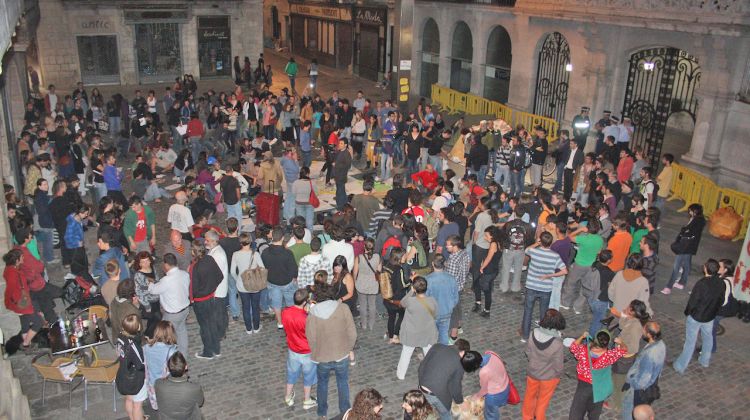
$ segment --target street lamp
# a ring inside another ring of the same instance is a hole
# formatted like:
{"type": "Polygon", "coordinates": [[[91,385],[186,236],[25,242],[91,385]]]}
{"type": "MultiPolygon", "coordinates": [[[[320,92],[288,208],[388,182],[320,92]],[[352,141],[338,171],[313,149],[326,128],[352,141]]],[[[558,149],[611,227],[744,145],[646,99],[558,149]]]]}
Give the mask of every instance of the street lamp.
{"type": "Polygon", "coordinates": [[[643,69],[646,71],[653,71],[655,67],[655,63],[653,62],[647,61],[643,63],[643,69]]]}
{"type": "Polygon", "coordinates": [[[565,70],[568,72],[572,72],[573,68],[573,65],[571,63],[567,63],[565,66],[565,70]]]}

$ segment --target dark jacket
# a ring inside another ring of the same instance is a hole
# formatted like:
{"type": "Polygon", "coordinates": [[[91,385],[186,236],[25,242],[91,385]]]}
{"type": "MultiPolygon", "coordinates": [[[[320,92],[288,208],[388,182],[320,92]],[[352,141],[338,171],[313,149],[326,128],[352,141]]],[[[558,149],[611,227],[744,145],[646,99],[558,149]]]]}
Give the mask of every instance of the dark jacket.
{"type": "Polygon", "coordinates": [[[472,146],[469,153],[469,163],[472,168],[476,171],[480,170],[481,166],[488,165],[489,157],[489,152],[487,146],[482,143],[477,143],[472,146]]]}
{"type": "Polygon", "coordinates": [[[516,171],[521,171],[525,168],[526,151],[524,147],[520,145],[513,147],[509,161],[509,166],[511,170],[516,171]]]}
{"type": "Polygon", "coordinates": [[[187,377],[175,378],[171,376],[157,380],[154,386],[158,405],[159,420],[199,420],[204,418],[200,409],[204,402],[204,394],[202,388],[199,384],[189,382],[187,377]]]}
{"type": "Polygon", "coordinates": [[[576,170],[583,165],[584,161],[584,155],[583,151],[579,146],[573,151],[572,149],[568,149],[567,153],[563,157],[562,164],[565,166],[570,158],[570,154],[574,152],[575,154],[573,158],[572,167],[573,170],[576,170]]]}
{"type": "Polygon", "coordinates": [[[459,404],[463,403],[462,379],[464,375],[464,371],[458,351],[457,347],[441,344],[434,344],[421,363],[418,370],[418,380],[419,386],[427,389],[441,401],[445,407],[451,407],[453,401],[459,404]]]}
{"type": "Polygon", "coordinates": [[[696,255],[706,221],[702,215],[691,219],[689,223],[681,229],[678,235],[677,241],[684,242],[684,246],[681,254],[685,254],[696,255]]]}
{"type": "Polygon", "coordinates": [[[547,156],[548,150],[548,140],[545,138],[541,138],[534,136],[533,139],[533,145],[531,150],[532,156],[532,163],[536,165],[544,165],[547,156]],[[535,150],[541,146],[542,150],[543,151],[535,150]]]}
{"type": "Polygon", "coordinates": [[[53,228],[55,227],[50,209],[50,204],[51,200],[49,195],[45,192],[40,190],[36,190],[34,197],[34,207],[37,213],[39,226],[42,228],[53,228]]]}
{"type": "Polygon", "coordinates": [[[223,273],[218,265],[212,257],[207,255],[192,264],[189,270],[191,277],[191,295],[193,299],[203,298],[214,294],[218,286],[223,279],[223,273]]]}
{"type": "Polygon", "coordinates": [[[286,286],[297,277],[298,267],[294,259],[292,252],[282,246],[272,244],[262,252],[261,256],[264,266],[268,268],[268,283],[278,286],[286,286]]]}
{"type": "Polygon", "coordinates": [[[334,178],[337,183],[345,183],[348,178],[348,172],[351,170],[352,158],[347,148],[345,150],[337,152],[334,165],[333,172],[334,178]]]}
{"type": "Polygon", "coordinates": [[[687,316],[691,316],[695,321],[703,323],[713,321],[724,301],[725,285],[722,279],[717,276],[712,276],[703,278],[696,283],[692,290],[686,307],[684,313],[687,316]]]}

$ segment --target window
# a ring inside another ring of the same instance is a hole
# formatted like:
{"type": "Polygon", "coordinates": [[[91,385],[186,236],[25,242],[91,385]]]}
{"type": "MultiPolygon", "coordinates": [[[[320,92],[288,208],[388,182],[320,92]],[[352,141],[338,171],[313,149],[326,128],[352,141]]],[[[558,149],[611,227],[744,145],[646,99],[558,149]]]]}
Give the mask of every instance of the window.
{"type": "Polygon", "coordinates": [[[333,55],[335,51],[335,24],[313,19],[304,19],[304,44],[307,49],[333,55]]]}

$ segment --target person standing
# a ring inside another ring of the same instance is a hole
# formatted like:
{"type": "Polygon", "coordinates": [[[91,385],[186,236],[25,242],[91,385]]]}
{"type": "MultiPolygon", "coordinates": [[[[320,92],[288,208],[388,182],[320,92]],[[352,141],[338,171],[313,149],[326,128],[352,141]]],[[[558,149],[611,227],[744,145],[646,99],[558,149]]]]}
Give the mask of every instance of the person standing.
{"type": "Polygon", "coordinates": [[[438,304],[434,298],[426,296],[427,282],[423,277],[419,276],[412,280],[411,290],[400,301],[400,306],[405,309],[404,319],[400,333],[400,339],[402,346],[401,356],[398,363],[396,375],[399,380],[404,380],[412,354],[417,347],[421,347],[424,355],[428,353],[430,349],[437,341],[438,333],[435,321],[437,313],[438,304]]]}
{"type": "Polygon", "coordinates": [[[89,209],[87,205],[83,204],[74,212],[68,215],[66,221],[67,222],[64,237],[64,244],[70,256],[70,270],[72,274],[79,275],[87,275],[89,270],[87,254],[85,249],[83,223],[89,217],[89,209]]]}
{"type": "Polygon", "coordinates": [[[564,371],[564,347],[561,332],[566,328],[566,321],[562,314],[554,309],[547,309],[538,327],[530,335],[525,351],[528,361],[526,383],[526,392],[523,399],[522,412],[522,420],[545,420],[547,408],[564,371]]]}
{"type": "Polygon", "coordinates": [[[511,143],[512,147],[509,160],[510,176],[510,195],[514,197],[522,194],[524,190],[524,180],[526,153],[529,153],[522,144],[518,136],[513,136],[511,143]]]}
{"type": "Polygon", "coordinates": [[[308,298],[309,292],[305,287],[294,292],[294,306],[290,306],[284,309],[281,316],[285,331],[288,350],[287,361],[287,370],[285,402],[290,407],[294,405],[294,385],[301,373],[303,380],[303,388],[304,392],[303,409],[307,410],[316,406],[317,402],[311,395],[311,387],[317,383],[317,371],[316,366],[311,357],[311,350],[306,334],[306,323],[308,316],[309,305],[308,298]]]}
{"type": "Polygon", "coordinates": [[[584,299],[582,295],[581,286],[593,284],[595,279],[593,279],[596,273],[592,266],[596,260],[598,255],[604,244],[604,241],[598,233],[601,225],[597,219],[590,218],[586,226],[580,228],[572,233],[574,243],[578,245],[578,249],[573,264],[571,264],[568,275],[563,285],[560,308],[569,309],[572,307],[576,313],[580,313],[584,299]]]}
{"type": "Polygon", "coordinates": [[[151,208],[143,204],[141,198],[134,195],[129,199],[129,210],[124,214],[122,229],[125,236],[128,242],[131,252],[136,253],[144,251],[149,252],[155,247],[156,241],[156,234],[155,217],[151,208]]]}
{"type": "Polygon", "coordinates": [[[289,79],[291,89],[293,94],[296,94],[295,83],[296,76],[298,72],[298,66],[293,57],[290,57],[286,65],[284,70],[287,75],[289,79]]]}
{"type": "Polygon", "coordinates": [[[186,192],[182,190],[178,190],[175,194],[176,203],[171,205],[169,208],[167,218],[167,222],[170,223],[172,229],[180,233],[183,239],[188,240],[192,240],[191,229],[195,223],[191,211],[187,206],[188,200],[188,196],[186,192]]]}
{"type": "Polygon", "coordinates": [[[569,201],[573,193],[576,175],[580,169],[584,162],[584,157],[583,148],[579,146],[577,139],[571,139],[569,148],[566,155],[563,158],[563,198],[567,201],[569,201]]]}
{"type": "Polygon", "coordinates": [[[225,166],[226,170],[219,184],[221,189],[222,197],[228,218],[234,218],[238,221],[242,221],[241,190],[240,185],[234,174],[234,165],[229,164],[225,166]]]}
{"type": "MultiPolygon", "coordinates": [[[[492,218],[489,211],[490,201],[488,197],[482,197],[478,202],[476,207],[473,212],[475,216],[474,223],[474,230],[472,234],[471,241],[473,243],[471,252],[472,262],[472,289],[476,294],[479,289],[479,282],[481,275],[480,269],[485,258],[489,252],[490,244],[485,235],[485,230],[492,225],[492,218]]],[[[472,312],[479,312],[481,309],[481,301],[476,301],[472,312]]]]}
{"type": "Polygon", "coordinates": [[[229,290],[229,261],[226,253],[219,243],[220,237],[216,230],[209,230],[204,235],[204,242],[208,256],[212,257],[222,272],[222,279],[215,291],[215,297],[219,312],[219,320],[220,328],[218,335],[221,340],[224,337],[228,326],[228,318],[226,309],[228,305],[227,298],[229,290]]]}
{"type": "Polygon", "coordinates": [[[484,230],[484,238],[489,244],[488,252],[482,261],[479,267],[479,279],[474,289],[475,299],[475,310],[477,302],[481,304],[481,295],[484,294],[484,307],[480,315],[485,318],[489,318],[492,301],[492,295],[494,280],[497,276],[501,257],[501,232],[499,228],[495,226],[490,226],[484,230]]]}
{"type": "Polygon", "coordinates": [[[380,203],[377,197],[373,196],[374,185],[374,181],[371,176],[366,176],[362,184],[363,192],[360,194],[356,194],[352,199],[351,204],[356,211],[356,219],[359,224],[364,227],[369,226],[375,212],[380,210],[380,203]]]}
{"type": "MultiPolygon", "coordinates": [[[[450,252],[445,264],[445,269],[447,273],[453,277],[456,282],[457,289],[459,296],[469,277],[471,260],[466,249],[463,246],[463,242],[459,236],[455,235],[449,237],[446,242],[446,249],[450,252]]],[[[455,342],[461,322],[461,302],[459,297],[452,311],[450,319],[450,335],[449,340],[455,342]]]]}
{"type": "Polygon", "coordinates": [[[377,305],[376,301],[379,293],[379,284],[376,273],[382,272],[382,259],[379,253],[375,252],[375,243],[373,238],[366,238],[364,245],[364,253],[358,256],[358,263],[353,273],[360,311],[360,325],[363,330],[368,328],[373,331],[377,315],[377,305]]]}
{"type": "Polygon", "coordinates": [[[188,273],[180,269],[177,265],[177,259],[175,255],[167,253],[163,257],[163,267],[165,274],[158,282],[150,282],[148,286],[148,292],[154,295],[158,295],[162,314],[162,320],[171,322],[175,329],[177,346],[178,350],[184,354],[187,354],[188,348],[188,334],[186,324],[186,320],[189,313],[189,308],[190,302],[189,298],[190,278],[188,273]]]}
{"type": "Polygon", "coordinates": [[[649,321],[644,325],[642,338],[646,341],[646,345],[638,354],[634,363],[627,372],[626,379],[625,392],[623,399],[622,416],[623,420],[632,420],[633,416],[633,407],[643,404],[652,404],[654,395],[649,395],[649,390],[658,385],[658,379],[663,369],[666,356],[666,346],[662,338],[660,325],[654,321],[649,321]]]}
{"type": "MultiPolygon", "coordinates": [[[[284,201],[282,210],[283,218],[290,222],[295,213],[296,201],[293,185],[298,178],[299,180],[300,168],[296,151],[296,148],[292,147],[285,150],[283,156],[280,161],[280,164],[284,174],[284,178],[286,182],[286,188],[287,194],[284,201]]],[[[309,203],[309,193],[307,199],[309,203]]]]}
{"type": "Polygon", "coordinates": [[[341,211],[348,201],[348,197],[346,191],[346,183],[348,179],[348,174],[351,168],[352,162],[352,156],[348,149],[348,145],[346,139],[340,139],[338,142],[338,150],[336,154],[333,172],[334,178],[336,185],[336,192],[335,196],[337,209],[341,211]]]}
{"type": "Polygon", "coordinates": [[[203,350],[195,354],[197,359],[211,360],[221,355],[220,347],[222,323],[220,316],[222,310],[226,315],[226,310],[215,296],[217,289],[222,281],[223,277],[222,271],[213,258],[207,254],[207,249],[202,241],[195,240],[192,245],[193,261],[189,267],[190,281],[189,295],[199,326],[201,340],[203,344],[203,350]]]}
{"type": "Polygon", "coordinates": [[[297,288],[296,279],[298,267],[295,262],[293,253],[283,246],[284,231],[280,226],[275,226],[272,231],[272,243],[262,252],[261,257],[264,265],[268,270],[268,290],[271,306],[275,314],[277,323],[277,329],[284,329],[281,320],[281,310],[285,307],[293,305],[293,299],[294,293],[297,288]]]}
{"type": "Polygon", "coordinates": [[[715,318],[724,301],[725,289],[725,284],[719,273],[720,266],[717,260],[710,259],[703,265],[704,277],[698,281],[691,291],[684,313],[686,317],[686,335],[682,352],[672,365],[678,374],[684,374],[693,356],[698,333],[700,332],[702,345],[699,358],[699,362],[704,368],[708,368],[712,353],[713,343],[712,331],[715,318]]]}
{"type": "Polygon", "coordinates": [[[504,293],[509,291],[518,293],[521,289],[521,279],[523,262],[526,248],[534,242],[534,234],[532,226],[528,223],[523,221],[523,217],[525,213],[523,206],[516,205],[514,212],[515,218],[507,223],[503,226],[505,242],[503,247],[502,260],[502,268],[500,280],[500,291],[504,293]],[[511,270],[513,270],[513,276],[512,281],[510,280],[511,270]]]}
{"type": "Polygon", "coordinates": [[[339,412],[344,413],[350,408],[349,395],[349,353],[353,350],[357,337],[354,321],[348,306],[335,299],[336,289],[324,283],[316,285],[315,295],[316,303],[310,310],[306,322],[305,334],[310,347],[312,361],[317,363],[317,391],[318,401],[317,416],[322,417],[327,416],[328,408],[328,384],[331,371],[335,372],[337,385],[338,403],[339,412]]]}
{"type": "Polygon", "coordinates": [[[552,278],[563,276],[567,274],[567,268],[557,252],[550,249],[554,237],[547,231],[541,233],[539,241],[525,249],[525,254],[530,257],[526,284],[525,303],[522,324],[520,329],[521,341],[525,342],[529,337],[533,310],[536,300],[539,299],[539,320],[541,321],[546,313],[549,306],[550,297],[552,290],[552,278]]]}
{"type": "Polygon", "coordinates": [[[204,394],[202,388],[199,384],[191,383],[185,374],[187,371],[187,364],[183,353],[178,351],[171,356],[167,361],[167,368],[169,372],[169,377],[157,380],[154,386],[157,401],[159,409],[159,418],[170,419],[201,420],[203,416],[200,409],[204,402],[204,394]]]}
{"type": "Polygon", "coordinates": [[[587,106],[583,106],[581,110],[580,114],[575,117],[572,122],[573,133],[573,137],[576,141],[581,149],[581,151],[585,149],[587,139],[591,126],[591,121],[589,117],[590,108],[587,106]]]}
{"type": "Polygon", "coordinates": [[[465,373],[472,373],[481,367],[482,357],[478,352],[470,350],[469,342],[460,338],[454,345],[437,344],[433,346],[420,364],[418,371],[418,379],[419,389],[438,414],[441,420],[452,420],[450,409],[452,403],[461,404],[465,401],[462,389],[462,381],[465,373]]]}
{"type": "Polygon", "coordinates": [[[437,310],[435,316],[435,322],[438,333],[438,342],[442,344],[448,344],[451,316],[459,300],[459,292],[456,280],[452,275],[445,271],[445,257],[440,254],[436,254],[433,259],[432,263],[433,272],[426,277],[427,283],[427,289],[426,296],[434,298],[437,303],[437,310]]]}
{"type": "Polygon", "coordinates": [[[703,214],[703,208],[701,204],[693,203],[688,208],[688,213],[690,217],[688,224],[682,227],[679,232],[675,241],[671,244],[671,249],[676,255],[673,269],[666,287],[661,292],[662,294],[669,295],[673,287],[681,291],[686,286],[691,268],[692,257],[696,254],[701,240],[702,232],[706,224],[706,220],[703,214]]]}
{"type": "Polygon", "coordinates": [[[534,188],[538,187],[542,185],[543,170],[548,151],[548,141],[546,138],[547,132],[543,127],[537,126],[535,130],[535,134],[532,139],[532,144],[530,151],[532,155],[531,160],[532,164],[531,169],[531,183],[534,188]]]}

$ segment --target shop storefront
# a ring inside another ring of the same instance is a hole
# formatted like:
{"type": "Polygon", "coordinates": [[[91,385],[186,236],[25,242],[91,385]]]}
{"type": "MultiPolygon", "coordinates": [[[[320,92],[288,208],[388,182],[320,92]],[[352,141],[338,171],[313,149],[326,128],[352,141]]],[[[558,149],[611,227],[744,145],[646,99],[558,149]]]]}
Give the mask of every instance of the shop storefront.
{"type": "Polygon", "coordinates": [[[138,74],[141,82],[146,83],[163,82],[171,80],[181,75],[182,65],[181,59],[180,28],[178,23],[170,22],[160,22],[156,23],[135,23],[136,54],[138,74]]]}
{"type": "Polygon", "coordinates": [[[77,21],[75,39],[79,60],[81,79],[85,84],[115,84],[120,82],[120,77],[118,39],[115,26],[112,20],[104,18],[94,18],[77,21]]]}
{"type": "Polygon", "coordinates": [[[291,4],[292,40],[292,53],[311,59],[316,58],[320,64],[346,70],[352,65],[353,49],[353,29],[352,12],[350,7],[342,7],[323,5],[291,4]]]}
{"type": "Polygon", "coordinates": [[[231,39],[231,35],[229,18],[225,16],[203,16],[198,18],[198,54],[200,73],[201,78],[208,77],[218,77],[231,76],[232,72],[231,39]]]}
{"type": "Polygon", "coordinates": [[[355,41],[354,72],[362,77],[372,80],[377,81],[385,71],[387,8],[357,7],[354,12],[355,28],[355,41]]]}

